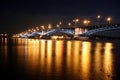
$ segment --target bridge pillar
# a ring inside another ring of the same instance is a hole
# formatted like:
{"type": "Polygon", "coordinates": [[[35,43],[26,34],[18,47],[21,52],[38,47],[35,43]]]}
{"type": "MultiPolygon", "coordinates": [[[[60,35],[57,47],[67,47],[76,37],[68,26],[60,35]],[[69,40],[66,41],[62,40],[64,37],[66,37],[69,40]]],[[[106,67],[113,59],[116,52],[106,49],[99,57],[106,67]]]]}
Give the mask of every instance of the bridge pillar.
{"type": "Polygon", "coordinates": [[[84,28],[75,28],[74,33],[74,37],[78,37],[79,35],[80,34],[81,34],[88,31],[88,29],[84,28]]]}
{"type": "Polygon", "coordinates": [[[42,30],[42,34],[43,36],[45,32],[42,30]]]}
{"type": "Polygon", "coordinates": [[[79,33],[80,33],[80,29],[79,28],[75,28],[74,33],[74,37],[78,37],[79,33]]]}

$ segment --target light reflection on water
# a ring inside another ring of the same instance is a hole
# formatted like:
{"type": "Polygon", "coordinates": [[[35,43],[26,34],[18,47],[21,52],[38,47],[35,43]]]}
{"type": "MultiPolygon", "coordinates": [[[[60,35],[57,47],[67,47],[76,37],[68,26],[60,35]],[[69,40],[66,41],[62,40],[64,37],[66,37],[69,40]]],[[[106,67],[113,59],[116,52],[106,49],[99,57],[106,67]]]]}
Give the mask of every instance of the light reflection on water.
{"type": "MultiPolygon", "coordinates": [[[[109,78],[108,73],[111,77],[113,74],[113,66],[112,64],[113,60],[113,56],[112,51],[113,47],[114,47],[112,43],[104,42],[105,43],[100,42],[82,41],[77,41],[68,40],[70,41],[58,40],[46,40],[28,39],[15,39],[12,43],[17,45],[12,46],[13,51],[13,55],[17,55],[16,58],[17,60],[15,64],[20,68],[24,68],[25,71],[21,71],[26,75],[29,75],[29,77],[35,77],[35,75],[36,75],[40,76],[36,78],[49,79],[51,79],[51,77],[54,79],[59,80],[57,79],[64,80],[64,79],[75,80],[83,79],[88,80],[99,79],[108,80],[112,78],[109,78]]],[[[9,46],[6,45],[1,47],[2,52],[6,55],[6,58],[3,59],[7,59],[8,50],[7,50],[9,46]]],[[[5,40],[5,43],[7,43],[7,40],[5,40]]]]}

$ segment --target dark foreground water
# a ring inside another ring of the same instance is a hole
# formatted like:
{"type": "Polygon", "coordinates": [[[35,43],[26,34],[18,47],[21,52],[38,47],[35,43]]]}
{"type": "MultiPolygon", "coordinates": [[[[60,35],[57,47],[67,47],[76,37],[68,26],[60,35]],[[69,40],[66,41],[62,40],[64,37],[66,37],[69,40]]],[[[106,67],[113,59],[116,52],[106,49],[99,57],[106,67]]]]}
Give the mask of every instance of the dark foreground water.
{"type": "Polygon", "coordinates": [[[19,80],[118,80],[120,79],[119,74],[120,76],[120,40],[112,40],[92,41],[69,40],[48,40],[28,39],[14,39],[0,38],[0,80],[6,80],[4,79],[11,80],[9,79],[14,80],[12,79],[19,80]]]}

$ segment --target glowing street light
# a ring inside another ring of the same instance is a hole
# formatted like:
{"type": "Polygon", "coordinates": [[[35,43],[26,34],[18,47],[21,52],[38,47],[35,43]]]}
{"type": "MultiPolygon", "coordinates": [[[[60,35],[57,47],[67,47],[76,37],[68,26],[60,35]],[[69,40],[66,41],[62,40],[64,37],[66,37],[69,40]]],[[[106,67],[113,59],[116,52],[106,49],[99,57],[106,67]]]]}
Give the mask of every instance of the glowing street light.
{"type": "Polygon", "coordinates": [[[97,24],[99,27],[99,20],[101,17],[99,14],[97,17],[97,24]]]}
{"type": "Polygon", "coordinates": [[[63,23],[60,21],[59,24],[60,25],[63,23]]]}
{"type": "Polygon", "coordinates": [[[48,24],[48,29],[51,29],[52,27],[52,25],[50,24],[48,24]]]}
{"type": "Polygon", "coordinates": [[[90,20],[84,20],[83,22],[87,27],[90,22],[90,20]]]}
{"type": "Polygon", "coordinates": [[[57,28],[61,28],[60,27],[62,24],[61,20],[56,26],[57,28]]]}
{"type": "Polygon", "coordinates": [[[107,20],[107,21],[109,25],[111,21],[111,17],[108,17],[107,20]]]}
{"type": "Polygon", "coordinates": [[[71,25],[70,21],[68,24],[69,28],[71,25]]]}
{"type": "Polygon", "coordinates": [[[39,29],[40,28],[36,27],[36,30],[39,31],[39,29]]]}
{"type": "Polygon", "coordinates": [[[28,29],[29,32],[32,32],[30,31],[32,30],[28,29]]]}
{"type": "Polygon", "coordinates": [[[97,18],[100,19],[101,17],[102,16],[98,15],[97,18]]]}
{"type": "Polygon", "coordinates": [[[56,25],[59,29],[60,25],[59,24],[56,25]]]}
{"type": "Polygon", "coordinates": [[[36,32],[36,29],[34,29],[33,32],[36,32]]]}
{"type": "Polygon", "coordinates": [[[45,29],[45,26],[43,25],[40,27],[43,29],[45,29]]]}
{"type": "Polygon", "coordinates": [[[73,22],[75,23],[75,27],[77,27],[77,23],[79,22],[79,19],[74,19],[73,22]]]}

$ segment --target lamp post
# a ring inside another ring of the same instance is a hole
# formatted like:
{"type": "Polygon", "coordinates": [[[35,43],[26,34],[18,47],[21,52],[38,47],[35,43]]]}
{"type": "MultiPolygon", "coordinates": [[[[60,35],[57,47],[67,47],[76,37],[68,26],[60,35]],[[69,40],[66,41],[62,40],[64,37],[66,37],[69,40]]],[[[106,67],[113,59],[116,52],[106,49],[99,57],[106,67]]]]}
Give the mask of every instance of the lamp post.
{"type": "Polygon", "coordinates": [[[99,14],[97,17],[97,26],[99,26],[99,20],[101,17],[99,14]]]}
{"type": "Polygon", "coordinates": [[[44,31],[45,27],[43,24],[41,27],[44,31]]]}
{"type": "Polygon", "coordinates": [[[108,24],[112,23],[111,22],[111,17],[108,17],[107,20],[108,24]]]}
{"type": "Polygon", "coordinates": [[[58,29],[60,26],[59,24],[56,25],[58,29]]]}
{"type": "Polygon", "coordinates": [[[39,27],[36,27],[36,30],[39,31],[39,27]]]}
{"type": "MultiPolygon", "coordinates": [[[[90,22],[90,20],[85,20],[84,19],[83,24],[87,27],[90,22]]],[[[84,28],[84,32],[88,31],[86,30],[88,29],[84,28]]]]}
{"type": "Polygon", "coordinates": [[[58,28],[60,28],[62,24],[61,20],[56,26],[58,28]]]}
{"type": "Polygon", "coordinates": [[[52,27],[52,25],[50,24],[48,24],[48,29],[51,29],[52,27]]]}
{"type": "Polygon", "coordinates": [[[84,20],[83,23],[83,25],[84,23],[87,27],[90,22],[90,20],[84,20]]]}
{"type": "Polygon", "coordinates": [[[68,24],[69,28],[71,25],[70,21],[68,24]]]}
{"type": "Polygon", "coordinates": [[[73,22],[75,23],[75,27],[77,27],[77,23],[79,22],[79,19],[74,19],[73,22]]]}
{"type": "Polygon", "coordinates": [[[59,24],[60,25],[63,23],[60,21],[59,24]]]}

